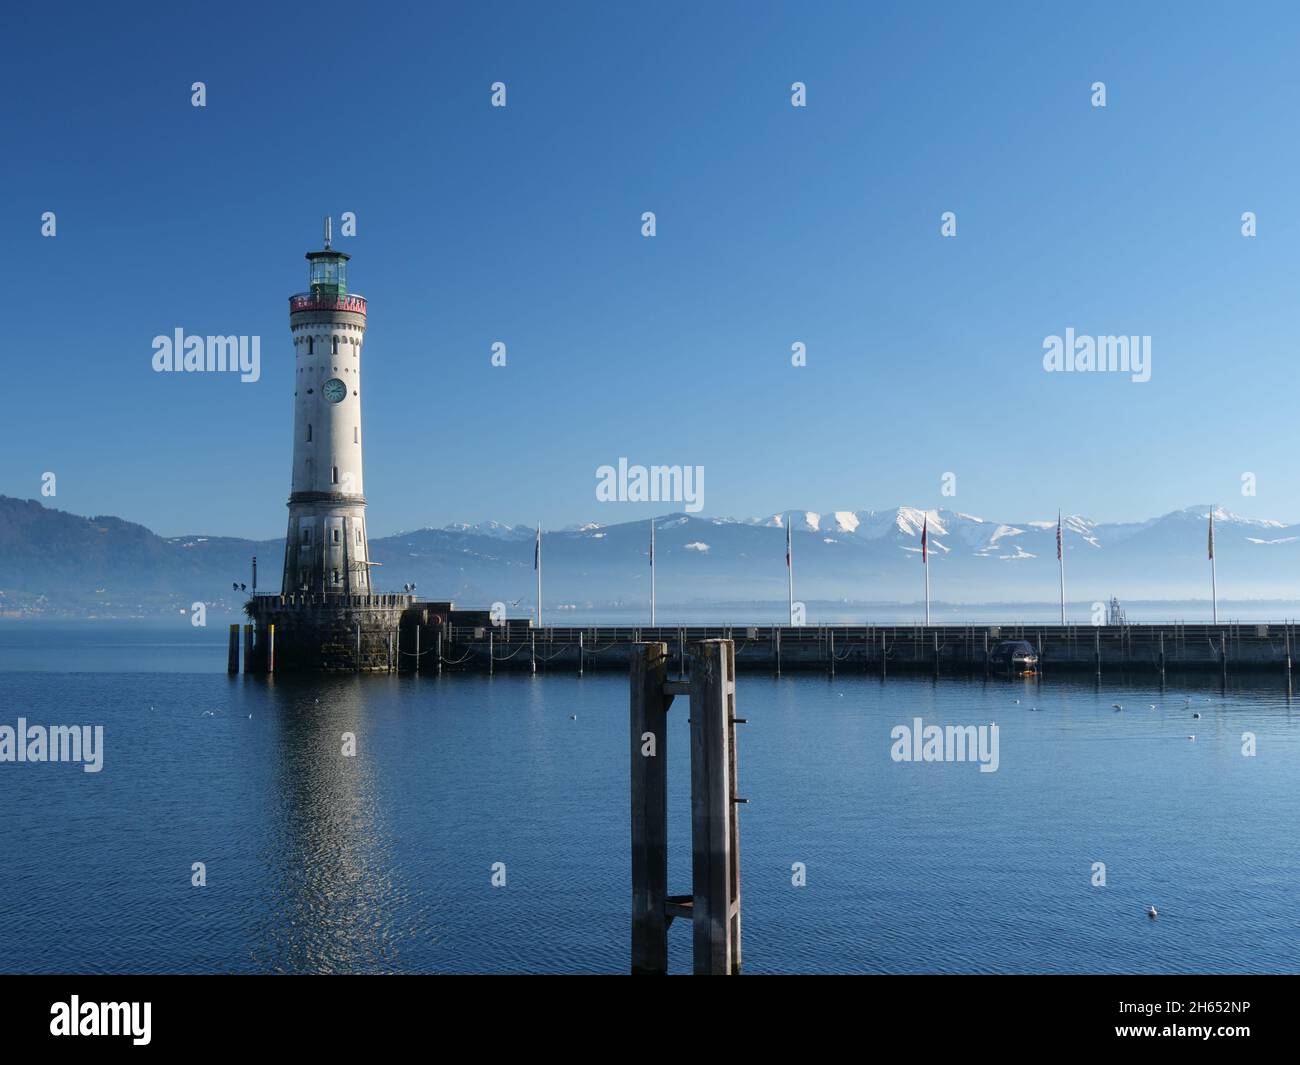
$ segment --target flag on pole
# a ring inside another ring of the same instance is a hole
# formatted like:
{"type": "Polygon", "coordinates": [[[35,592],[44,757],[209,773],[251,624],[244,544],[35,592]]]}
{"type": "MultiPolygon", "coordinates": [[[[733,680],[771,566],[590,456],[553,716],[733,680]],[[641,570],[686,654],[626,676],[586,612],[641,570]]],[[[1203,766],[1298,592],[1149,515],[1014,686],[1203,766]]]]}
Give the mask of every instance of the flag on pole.
{"type": "Polygon", "coordinates": [[[786,522],[787,541],[786,546],[786,560],[787,568],[791,568],[791,525],[789,517],[787,515],[786,522]]]}
{"type": "Polygon", "coordinates": [[[650,538],[649,547],[650,584],[650,621],[652,627],[656,624],[655,565],[655,520],[652,516],[649,525],[650,538]]]}
{"type": "Polygon", "coordinates": [[[928,514],[923,520],[923,530],[921,540],[921,548],[923,565],[927,564],[928,552],[928,514]]]}
{"type": "Polygon", "coordinates": [[[534,567],[536,572],[537,590],[537,604],[536,608],[537,618],[537,627],[540,628],[542,624],[542,575],[540,565],[541,548],[542,542],[540,521],[537,527],[535,546],[534,567]]]}
{"type": "Polygon", "coordinates": [[[1065,608],[1065,593],[1063,551],[1063,529],[1062,512],[1058,507],[1058,521],[1056,533],[1056,540],[1060,589],[1060,622],[1063,627],[1066,623],[1065,608]]]}
{"type": "Polygon", "coordinates": [[[1214,560],[1214,537],[1213,508],[1211,508],[1209,516],[1208,551],[1208,556],[1209,560],[1214,560]]]}

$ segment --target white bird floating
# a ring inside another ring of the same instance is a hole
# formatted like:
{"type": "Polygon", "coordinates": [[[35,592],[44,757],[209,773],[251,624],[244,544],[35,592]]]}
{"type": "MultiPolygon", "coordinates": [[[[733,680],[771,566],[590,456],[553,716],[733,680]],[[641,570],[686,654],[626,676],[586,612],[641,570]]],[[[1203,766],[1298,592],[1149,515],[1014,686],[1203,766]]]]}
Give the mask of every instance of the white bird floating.
{"type": "Polygon", "coordinates": [[[1202,715],[1198,712],[1197,712],[1192,715],[1194,719],[1200,719],[1202,715]]]}
{"type": "Polygon", "coordinates": [[[1114,709],[1117,713],[1123,710],[1122,705],[1118,704],[1113,704],[1114,709]]]}
{"type": "Polygon", "coordinates": [[[1149,709],[1152,710],[1156,710],[1157,708],[1156,704],[1150,704],[1149,709]]]}
{"type": "Polygon", "coordinates": [[[1186,738],[1191,741],[1195,741],[1196,737],[1194,734],[1186,736],[1188,737],[1186,738]]]}
{"type": "Polygon", "coordinates": [[[1149,909],[1148,914],[1149,918],[1155,919],[1159,915],[1157,910],[1153,905],[1149,909]]]}
{"type": "Polygon", "coordinates": [[[577,720],[577,715],[575,714],[571,714],[569,719],[572,720],[577,720]]]}

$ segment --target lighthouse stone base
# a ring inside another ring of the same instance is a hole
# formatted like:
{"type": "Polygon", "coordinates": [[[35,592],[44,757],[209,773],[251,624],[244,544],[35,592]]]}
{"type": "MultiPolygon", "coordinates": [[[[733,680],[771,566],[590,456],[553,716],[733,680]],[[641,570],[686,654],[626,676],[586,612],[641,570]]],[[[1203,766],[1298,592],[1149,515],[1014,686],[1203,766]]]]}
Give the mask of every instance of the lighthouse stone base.
{"type": "Polygon", "coordinates": [[[385,672],[398,670],[398,632],[403,612],[415,602],[415,596],[390,594],[361,595],[297,594],[291,595],[256,596],[252,601],[252,616],[260,658],[268,654],[271,628],[274,624],[274,671],[385,672]]]}

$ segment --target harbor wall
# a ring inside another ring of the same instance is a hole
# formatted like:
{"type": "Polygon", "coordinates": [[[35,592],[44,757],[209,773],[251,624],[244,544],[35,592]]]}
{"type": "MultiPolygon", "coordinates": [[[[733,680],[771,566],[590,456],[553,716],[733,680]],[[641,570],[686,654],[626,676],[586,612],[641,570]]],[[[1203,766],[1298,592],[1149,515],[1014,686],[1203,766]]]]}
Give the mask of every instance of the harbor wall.
{"type": "MultiPolygon", "coordinates": [[[[983,672],[990,669],[989,653],[1001,640],[1026,639],[1040,655],[1040,670],[1096,671],[1289,670],[1296,632],[1293,624],[1148,625],[880,626],[759,626],[553,627],[533,628],[524,621],[505,625],[445,626],[422,634],[421,646],[426,650],[441,636],[441,666],[443,670],[565,672],[628,668],[631,646],[641,640],[667,643],[672,667],[680,670],[690,645],[704,639],[734,639],[737,669],[768,672],[799,671],[847,672],[934,671],[983,672]]],[[[435,666],[427,654],[422,655],[419,670],[425,673],[435,666]]],[[[415,638],[407,634],[404,648],[415,638]]]]}

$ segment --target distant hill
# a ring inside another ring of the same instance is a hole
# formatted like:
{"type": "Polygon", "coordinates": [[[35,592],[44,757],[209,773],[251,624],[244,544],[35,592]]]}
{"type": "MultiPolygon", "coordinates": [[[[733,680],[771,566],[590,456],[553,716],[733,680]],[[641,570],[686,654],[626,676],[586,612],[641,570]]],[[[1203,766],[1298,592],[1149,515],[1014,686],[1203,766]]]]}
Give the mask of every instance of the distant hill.
{"type": "Polygon", "coordinates": [[[152,615],[180,610],[198,601],[220,604],[219,610],[239,611],[244,597],[232,594],[231,581],[248,581],[249,561],[254,553],[270,562],[277,586],[284,541],[253,541],[234,538],[162,538],[140,525],[110,516],[83,517],[47,507],[36,501],[0,496],[0,611],[11,612],[124,616],[152,615]]]}
{"type": "MultiPolygon", "coordinates": [[[[217,613],[237,614],[247,593],[232,592],[232,581],[249,582],[250,557],[258,556],[260,591],[279,591],[284,541],[194,535],[166,538],[118,517],[80,517],[30,501],[0,496],[0,613],[123,616],[170,614],[201,600],[217,613]]],[[[949,510],[885,509],[791,512],[797,597],[805,601],[914,602],[921,596],[920,531],[928,519],[934,602],[1053,602],[1057,594],[1055,518],[1003,523],[949,510]]],[[[1202,504],[1139,523],[1098,524],[1078,514],[1066,517],[1064,538],[1069,599],[1207,599],[1206,507],[1202,504]]],[[[371,541],[376,591],[395,591],[414,580],[421,596],[483,606],[499,600],[521,615],[535,607],[534,530],[487,521],[402,533],[371,541]]],[[[663,607],[764,601],[783,603],[787,595],[782,517],[730,519],[674,514],[656,519],[657,597],[663,607]]],[[[648,523],[591,524],[544,534],[544,566],[546,607],[640,608],[649,598],[648,523]]],[[[1220,596],[1235,599],[1300,599],[1300,527],[1219,511],[1215,515],[1220,596]]]]}

